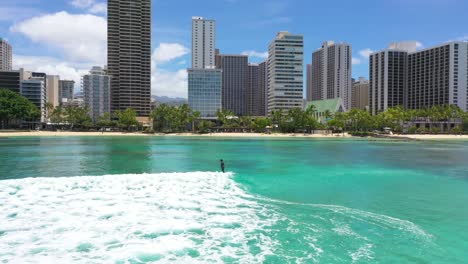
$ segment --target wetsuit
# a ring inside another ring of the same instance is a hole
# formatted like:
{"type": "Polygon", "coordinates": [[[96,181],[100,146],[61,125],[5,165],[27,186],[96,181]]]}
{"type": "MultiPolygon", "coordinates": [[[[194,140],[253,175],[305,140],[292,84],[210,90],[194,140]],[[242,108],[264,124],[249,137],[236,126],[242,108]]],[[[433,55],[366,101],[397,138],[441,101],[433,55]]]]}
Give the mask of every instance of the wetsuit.
{"type": "Polygon", "coordinates": [[[224,161],[221,161],[221,169],[224,174],[225,171],[225,166],[224,161]]]}

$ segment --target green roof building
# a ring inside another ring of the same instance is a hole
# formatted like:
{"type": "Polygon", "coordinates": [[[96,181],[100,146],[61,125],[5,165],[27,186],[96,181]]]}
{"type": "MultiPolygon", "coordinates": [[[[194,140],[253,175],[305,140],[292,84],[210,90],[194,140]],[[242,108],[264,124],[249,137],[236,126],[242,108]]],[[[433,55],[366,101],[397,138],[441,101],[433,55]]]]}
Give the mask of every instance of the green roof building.
{"type": "Polygon", "coordinates": [[[330,117],[327,115],[333,115],[338,112],[346,112],[347,110],[344,105],[343,99],[339,98],[335,98],[333,99],[321,100],[308,102],[305,107],[305,110],[309,108],[313,105],[315,108],[315,115],[318,121],[322,123],[326,123],[330,117]]]}

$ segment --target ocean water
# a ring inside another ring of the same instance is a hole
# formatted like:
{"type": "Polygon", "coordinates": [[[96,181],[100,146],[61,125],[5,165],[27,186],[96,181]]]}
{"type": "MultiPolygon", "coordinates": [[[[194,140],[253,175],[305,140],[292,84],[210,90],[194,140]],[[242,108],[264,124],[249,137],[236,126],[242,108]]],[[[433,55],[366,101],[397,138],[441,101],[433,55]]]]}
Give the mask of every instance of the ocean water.
{"type": "Polygon", "coordinates": [[[336,139],[276,139],[190,138],[66,137],[32,138],[0,138],[0,263],[468,263],[468,141],[434,141],[406,142],[336,139]],[[219,161],[225,159],[228,173],[219,173],[219,161]]]}

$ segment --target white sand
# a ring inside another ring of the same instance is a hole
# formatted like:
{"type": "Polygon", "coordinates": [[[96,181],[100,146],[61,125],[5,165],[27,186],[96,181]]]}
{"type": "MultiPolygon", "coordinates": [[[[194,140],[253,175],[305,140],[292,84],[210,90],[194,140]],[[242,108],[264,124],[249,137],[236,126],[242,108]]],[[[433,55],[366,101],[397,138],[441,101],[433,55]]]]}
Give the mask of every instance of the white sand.
{"type": "Polygon", "coordinates": [[[428,134],[426,135],[394,135],[391,137],[400,138],[407,138],[425,140],[468,140],[468,135],[432,135],[428,134]]]}
{"type": "Polygon", "coordinates": [[[221,133],[199,134],[188,133],[166,134],[153,134],[133,133],[111,132],[76,132],[62,131],[58,132],[44,131],[32,131],[30,132],[0,132],[0,137],[8,137],[41,136],[53,137],[56,136],[144,136],[148,137],[155,136],[184,136],[207,137],[257,137],[292,138],[296,137],[299,138],[328,138],[347,137],[351,137],[347,134],[327,134],[282,134],[273,134],[251,133],[221,133]]]}

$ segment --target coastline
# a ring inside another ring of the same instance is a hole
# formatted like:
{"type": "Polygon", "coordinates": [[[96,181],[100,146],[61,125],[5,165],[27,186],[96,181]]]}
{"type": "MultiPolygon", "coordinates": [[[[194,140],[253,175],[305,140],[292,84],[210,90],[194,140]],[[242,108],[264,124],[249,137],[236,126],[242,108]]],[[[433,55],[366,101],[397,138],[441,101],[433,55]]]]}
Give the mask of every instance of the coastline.
{"type": "Polygon", "coordinates": [[[423,134],[421,135],[394,135],[387,137],[389,138],[393,138],[397,139],[402,138],[402,139],[406,138],[418,140],[468,140],[468,135],[437,135],[423,134]]]}
{"type": "Polygon", "coordinates": [[[56,137],[79,136],[122,136],[145,137],[163,137],[168,136],[191,137],[232,137],[269,138],[338,138],[349,138],[352,137],[348,134],[309,134],[298,133],[296,134],[274,134],[252,133],[213,133],[205,134],[183,133],[162,134],[160,133],[153,134],[135,133],[113,132],[78,132],[62,131],[58,132],[50,131],[33,131],[27,132],[23,131],[19,132],[0,132],[0,138],[9,137],[56,137]]]}
{"type": "MultiPolygon", "coordinates": [[[[0,138],[13,137],[63,137],[86,136],[92,137],[101,136],[111,137],[115,136],[144,137],[169,137],[173,136],[184,137],[213,137],[218,138],[222,137],[245,138],[352,138],[354,137],[346,133],[344,134],[309,134],[297,133],[279,134],[275,133],[271,134],[257,133],[213,133],[205,134],[183,133],[162,134],[162,133],[151,134],[137,133],[111,132],[81,132],[61,131],[57,132],[51,131],[17,131],[19,132],[10,131],[8,132],[0,132],[0,138]]],[[[468,135],[431,135],[388,135],[386,139],[404,139],[427,140],[468,140],[468,135]]]]}

